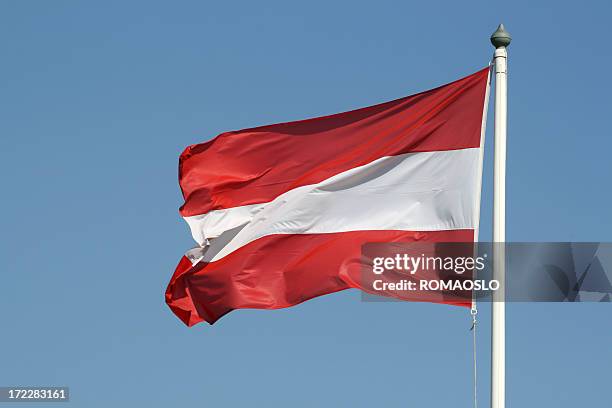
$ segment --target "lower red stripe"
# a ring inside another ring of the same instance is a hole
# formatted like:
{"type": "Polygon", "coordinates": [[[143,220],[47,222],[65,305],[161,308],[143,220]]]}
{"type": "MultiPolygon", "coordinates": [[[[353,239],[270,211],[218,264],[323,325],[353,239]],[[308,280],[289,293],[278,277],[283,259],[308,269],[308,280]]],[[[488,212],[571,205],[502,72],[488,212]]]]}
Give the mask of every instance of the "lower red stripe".
{"type": "MultiPolygon", "coordinates": [[[[361,252],[363,244],[373,242],[472,242],[474,235],[473,230],[455,230],[451,231],[420,232],[402,231],[362,231],[316,234],[286,235],[282,234],[266,236],[248,244],[217,261],[209,263],[199,263],[194,266],[184,256],[180,261],[166,291],[166,302],[174,313],[189,327],[203,321],[211,324],[232,310],[244,308],[265,309],[277,309],[295,305],[315,297],[350,288],[356,288],[372,292],[361,284],[362,263],[361,252]]],[[[455,296],[415,293],[409,296],[402,296],[402,300],[425,301],[469,306],[471,299],[465,293],[455,296]]]]}

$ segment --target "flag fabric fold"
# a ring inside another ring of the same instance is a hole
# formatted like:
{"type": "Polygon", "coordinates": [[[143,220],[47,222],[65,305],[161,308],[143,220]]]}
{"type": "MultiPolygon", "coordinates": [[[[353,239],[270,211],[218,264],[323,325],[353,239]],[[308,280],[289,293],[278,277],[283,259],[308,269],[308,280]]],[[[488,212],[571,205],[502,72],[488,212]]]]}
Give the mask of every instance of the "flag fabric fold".
{"type": "Polygon", "coordinates": [[[179,182],[186,201],[179,211],[188,224],[197,246],[181,259],[166,290],[166,302],[174,313],[189,327],[204,320],[211,324],[230,311],[242,308],[276,309],[291,306],[315,297],[350,288],[369,290],[360,283],[361,246],[369,242],[469,242],[475,239],[478,231],[482,164],[482,149],[488,89],[488,72],[487,68],[459,80],[432,90],[373,106],[333,115],[224,133],[209,141],[188,147],[181,155],[179,162],[179,182]]]}

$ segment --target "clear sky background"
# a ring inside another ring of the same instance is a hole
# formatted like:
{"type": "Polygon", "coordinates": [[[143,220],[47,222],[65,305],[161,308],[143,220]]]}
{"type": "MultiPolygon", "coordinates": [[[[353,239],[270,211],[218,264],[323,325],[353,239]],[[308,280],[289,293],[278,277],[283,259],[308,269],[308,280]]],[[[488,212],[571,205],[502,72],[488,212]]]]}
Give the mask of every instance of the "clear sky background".
{"type": "MultiPolygon", "coordinates": [[[[405,303],[362,303],[356,290],[333,294],[281,311],[235,311],[211,327],[203,323],[188,330],[165,306],[163,294],[178,259],[193,243],[177,211],[182,201],[177,181],[177,158],[184,147],[230,130],[333,113],[389,100],[438,86],[487,66],[493,52],[488,37],[501,21],[515,38],[509,50],[508,239],[515,241],[612,241],[612,159],[610,83],[605,75],[612,62],[609,43],[612,8],[608,2],[524,1],[341,2],[337,1],[181,2],[137,1],[75,2],[69,1],[0,1],[0,112],[1,241],[0,308],[0,385],[68,385],[71,389],[71,407],[141,406],[152,407],[291,407],[336,406],[469,407],[472,402],[472,355],[469,311],[444,305],[405,303]]],[[[609,405],[612,358],[612,309],[610,304],[509,304],[507,310],[507,398],[509,407],[600,407],[609,405]]],[[[489,399],[489,305],[482,305],[478,339],[480,405],[487,406],[489,399]]],[[[491,235],[491,135],[488,131],[481,232],[483,240],[491,235]]]]}

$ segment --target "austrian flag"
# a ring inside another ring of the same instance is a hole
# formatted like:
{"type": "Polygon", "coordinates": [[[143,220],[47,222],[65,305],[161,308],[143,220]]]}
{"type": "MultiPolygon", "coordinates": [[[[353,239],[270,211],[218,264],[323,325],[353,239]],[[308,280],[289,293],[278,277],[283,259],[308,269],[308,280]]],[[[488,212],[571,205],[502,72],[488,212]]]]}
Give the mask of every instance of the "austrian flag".
{"type": "Polygon", "coordinates": [[[209,141],[188,147],[179,158],[179,180],[185,201],[180,211],[190,228],[197,245],[181,259],[166,291],[166,302],[175,314],[189,327],[204,320],[211,324],[230,311],[243,308],[272,309],[288,307],[315,297],[350,288],[372,291],[361,280],[362,248],[366,243],[473,242],[478,234],[484,131],[490,69],[485,68],[469,76],[432,90],[373,106],[333,115],[224,133],[209,141]]]}

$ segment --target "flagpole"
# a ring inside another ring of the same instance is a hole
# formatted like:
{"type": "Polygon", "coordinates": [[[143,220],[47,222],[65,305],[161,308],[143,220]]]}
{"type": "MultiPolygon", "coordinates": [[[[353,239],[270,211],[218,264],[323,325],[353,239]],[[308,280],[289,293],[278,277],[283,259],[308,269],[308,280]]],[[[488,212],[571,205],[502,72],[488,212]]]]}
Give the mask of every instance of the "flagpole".
{"type": "MultiPolygon", "coordinates": [[[[511,43],[511,38],[501,23],[491,37],[491,42],[495,48],[494,57],[495,81],[494,146],[494,191],[493,214],[493,243],[505,243],[505,189],[506,155],[507,103],[507,52],[506,47],[511,43]]],[[[504,291],[505,285],[505,245],[494,244],[494,258],[493,273],[494,279],[499,281],[501,290],[494,293],[492,305],[491,363],[491,408],[505,408],[505,295],[504,291]]]]}

